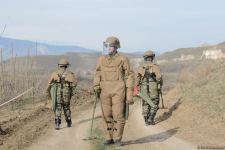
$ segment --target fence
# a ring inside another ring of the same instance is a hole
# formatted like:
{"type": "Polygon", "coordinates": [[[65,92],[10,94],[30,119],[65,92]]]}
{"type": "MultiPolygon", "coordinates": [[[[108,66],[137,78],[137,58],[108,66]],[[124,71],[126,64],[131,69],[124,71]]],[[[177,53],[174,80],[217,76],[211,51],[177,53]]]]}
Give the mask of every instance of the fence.
{"type": "Polygon", "coordinates": [[[44,98],[42,93],[40,92],[42,88],[38,85],[40,85],[39,80],[40,82],[41,78],[35,69],[35,64],[37,53],[37,47],[33,49],[28,47],[27,52],[27,56],[19,57],[18,58],[14,52],[13,46],[13,42],[8,48],[4,48],[4,49],[0,47],[0,105],[1,109],[6,106],[10,105],[11,108],[17,108],[17,106],[21,106],[25,104],[34,103],[35,103],[35,100],[39,100],[39,101],[44,98]]]}

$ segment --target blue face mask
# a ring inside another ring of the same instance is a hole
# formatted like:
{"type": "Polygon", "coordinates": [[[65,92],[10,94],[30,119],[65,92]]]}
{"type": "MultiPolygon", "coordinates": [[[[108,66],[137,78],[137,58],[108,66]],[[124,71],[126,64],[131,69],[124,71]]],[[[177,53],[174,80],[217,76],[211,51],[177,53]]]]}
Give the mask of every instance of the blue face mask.
{"type": "Polygon", "coordinates": [[[109,55],[114,53],[115,50],[116,52],[116,47],[114,45],[104,42],[103,43],[103,48],[102,55],[109,55]]]}

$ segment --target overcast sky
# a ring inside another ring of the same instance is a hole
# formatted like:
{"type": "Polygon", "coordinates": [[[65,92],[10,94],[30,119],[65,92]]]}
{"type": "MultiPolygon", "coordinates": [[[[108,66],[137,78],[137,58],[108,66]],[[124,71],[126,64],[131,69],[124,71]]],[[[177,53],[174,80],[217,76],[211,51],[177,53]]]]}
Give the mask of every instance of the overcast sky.
{"type": "Polygon", "coordinates": [[[189,47],[198,46],[204,43],[214,44],[225,41],[225,0],[135,0],[0,0],[0,31],[7,23],[7,27],[4,36],[13,37],[23,39],[43,41],[51,43],[64,44],[73,44],[99,50],[102,49],[102,41],[108,36],[113,35],[118,37],[121,42],[122,50],[127,51],[135,51],[151,49],[162,52],[182,47],[189,47]]]}

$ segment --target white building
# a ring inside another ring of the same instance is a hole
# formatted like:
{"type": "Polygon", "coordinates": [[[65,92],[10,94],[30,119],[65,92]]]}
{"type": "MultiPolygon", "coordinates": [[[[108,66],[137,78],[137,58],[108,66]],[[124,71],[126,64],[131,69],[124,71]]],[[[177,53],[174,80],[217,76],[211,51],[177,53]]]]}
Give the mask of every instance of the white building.
{"type": "Polygon", "coordinates": [[[201,59],[220,59],[225,58],[225,54],[223,53],[221,49],[217,49],[215,50],[209,50],[203,51],[203,53],[201,57],[201,59]]]}
{"type": "Polygon", "coordinates": [[[186,61],[195,59],[196,58],[192,55],[185,55],[183,54],[179,57],[181,58],[174,58],[173,61],[186,61]]]}

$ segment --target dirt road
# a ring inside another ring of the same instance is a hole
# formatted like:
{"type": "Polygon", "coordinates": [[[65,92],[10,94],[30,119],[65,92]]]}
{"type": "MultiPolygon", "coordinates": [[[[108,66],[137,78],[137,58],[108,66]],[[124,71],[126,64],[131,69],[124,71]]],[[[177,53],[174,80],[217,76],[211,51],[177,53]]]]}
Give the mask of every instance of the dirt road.
{"type": "MultiPolygon", "coordinates": [[[[175,127],[168,130],[164,129],[160,124],[153,126],[145,126],[141,114],[141,105],[138,100],[130,109],[130,118],[126,125],[124,135],[123,142],[124,146],[119,149],[130,150],[146,150],[150,149],[155,150],[164,150],[162,149],[171,150],[178,149],[187,150],[198,149],[195,145],[183,140],[176,137],[176,133],[179,129],[179,127],[175,127]]],[[[62,125],[62,130],[57,131],[52,128],[47,134],[41,137],[31,145],[28,149],[29,150],[77,150],[75,149],[84,150],[92,149],[90,143],[82,139],[89,137],[90,122],[90,118],[92,110],[91,108],[87,108],[73,115],[73,128],[66,128],[65,121],[62,125]]],[[[99,116],[101,112],[99,106],[97,109],[96,116],[99,116]]],[[[99,118],[98,121],[102,121],[99,118]]]]}
{"type": "Polygon", "coordinates": [[[176,133],[179,129],[179,127],[175,127],[168,130],[166,130],[159,124],[154,125],[156,126],[145,126],[141,113],[141,106],[140,102],[138,102],[133,106],[131,107],[130,114],[130,118],[126,125],[125,130],[123,141],[124,141],[124,146],[120,149],[129,150],[150,150],[148,149],[155,150],[175,150],[173,149],[188,150],[197,149],[197,146],[188,142],[183,140],[176,137],[176,133]]]}
{"type": "Polygon", "coordinates": [[[66,123],[63,119],[62,122],[61,129],[59,130],[55,130],[53,125],[52,127],[47,134],[40,137],[34,142],[35,143],[28,148],[26,149],[31,150],[80,150],[86,150],[91,149],[90,145],[88,141],[82,140],[89,136],[90,126],[90,116],[92,109],[86,108],[85,110],[81,110],[78,112],[73,113],[72,117],[73,125],[70,129],[66,127],[66,123]]]}

